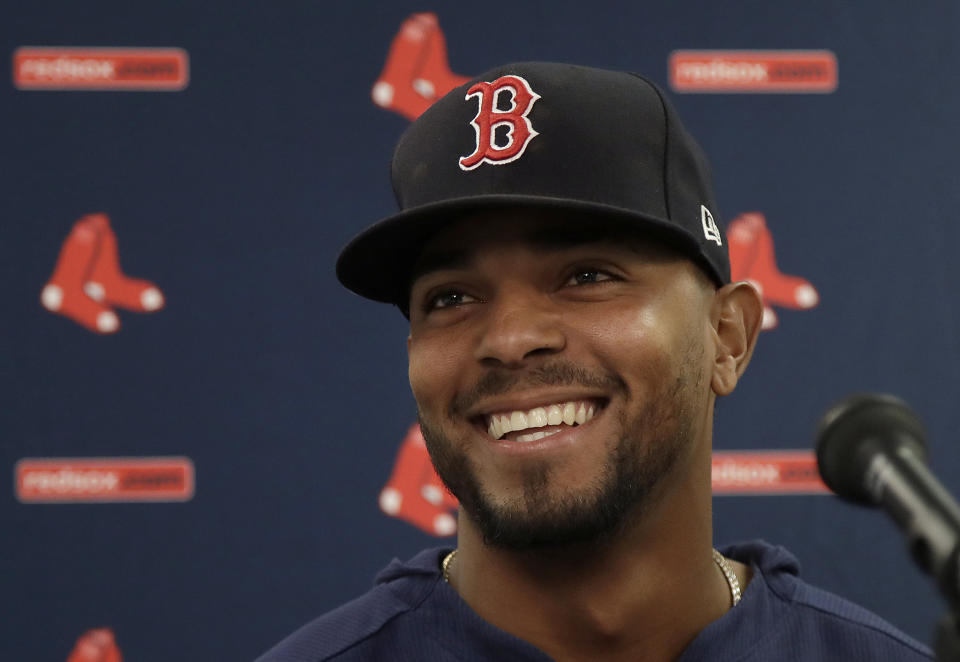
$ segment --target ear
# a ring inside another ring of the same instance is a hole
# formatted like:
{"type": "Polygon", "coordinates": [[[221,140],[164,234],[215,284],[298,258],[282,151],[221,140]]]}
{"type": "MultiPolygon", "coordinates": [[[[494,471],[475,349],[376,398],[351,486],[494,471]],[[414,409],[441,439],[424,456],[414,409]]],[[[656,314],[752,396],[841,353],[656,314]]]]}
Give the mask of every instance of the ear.
{"type": "Polygon", "coordinates": [[[730,283],[715,292],[711,313],[711,317],[715,348],[711,385],[715,394],[719,396],[727,395],[733,391],[751,358],[761,326],[763,307],[761,296],[756,287],[747,282],[730,283]]]}

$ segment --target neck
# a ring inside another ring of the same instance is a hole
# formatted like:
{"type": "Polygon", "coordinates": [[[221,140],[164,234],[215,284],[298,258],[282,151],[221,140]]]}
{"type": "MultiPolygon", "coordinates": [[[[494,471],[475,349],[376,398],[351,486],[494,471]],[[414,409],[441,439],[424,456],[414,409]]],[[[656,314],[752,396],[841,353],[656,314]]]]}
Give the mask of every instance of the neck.
{"type": "Polygon", "coordinates": [[[702,474],[709,471],[709,456],[689,468],[690,476],[674,483],[674,487],[614,538],[591,544],[520,551],[487,547],[465,513],[461,512],[458,554],[451,570],[451,584],[482,619],[533,644],[558,661],[592,659],[664,662],[676,659],[700,630],[730,609],[730,592],[726,581],[713,559],[709,479],[702,474]]]}

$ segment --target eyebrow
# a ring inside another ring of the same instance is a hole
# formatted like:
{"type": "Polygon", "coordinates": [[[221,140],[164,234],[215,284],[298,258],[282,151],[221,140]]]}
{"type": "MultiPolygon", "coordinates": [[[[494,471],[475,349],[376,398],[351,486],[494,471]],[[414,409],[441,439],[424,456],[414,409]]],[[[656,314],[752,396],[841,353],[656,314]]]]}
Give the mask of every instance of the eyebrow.
{"type": "MultiPolygon", "coordinates": [[[[592,235],[590,229],[579,227],[546,227],[532,230],[522,235],[521,239],[534,248],[547,251],[560,251],[576,247],[604,243],[622,245],[607,237],[598,238],[592,235]]],[[[409,282],[413,283],[417,278],[431,272],[450,269],[462,269],[470,266],[473,259],[470,251],[462,249],[431,251],[420,257],[410,273],[409,282]]]]}
{"type": "Polygon", "coordinates": [[[466,250],[451,250],[449,251],[435,251],[420,257],[410,272],[408,283],[412,283],[420,277],[431,272],[450,269],[459,269],[467,267],[473,261],[466,250]]]}

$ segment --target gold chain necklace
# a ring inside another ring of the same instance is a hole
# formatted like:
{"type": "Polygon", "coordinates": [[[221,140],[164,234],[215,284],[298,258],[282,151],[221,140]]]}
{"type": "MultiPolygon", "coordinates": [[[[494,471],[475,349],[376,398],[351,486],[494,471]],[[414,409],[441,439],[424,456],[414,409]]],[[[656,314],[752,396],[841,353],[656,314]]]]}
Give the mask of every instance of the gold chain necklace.
{"type": "Polygon", "coordinates": [[[723,555],[720,554],[716,549],[712,549],[713,558],[716,563],[722,572],[728,584],[731,596],[731,606],[735,606],[740,602],[742,594],[739,581],[734,571],[723,555]]]}
{"type": "MultiPolygon", "coordinates": [[[[736,606],[740,601],[742,596],[741,586],[735,573],[730,565],[725,558],[716,549],[712,549],[712,555],[715,562],[720,569],[726,580],[730,591],[732,606],[736,606]]],[[[454,549],[444,557],[441,564],[442,576],[444,581],[449,584],[450,578],[450,566],[457,554],[458,549],[454,549]]]]}
{"type": "Polygon", "coordinates": [[[458,550],[454,549],[443,558],[441,565],[442,572],[442,576],[444,581],[449,584],[450,579],[449,572],[450,565],[452,561],[456,556],[458,550]]]}

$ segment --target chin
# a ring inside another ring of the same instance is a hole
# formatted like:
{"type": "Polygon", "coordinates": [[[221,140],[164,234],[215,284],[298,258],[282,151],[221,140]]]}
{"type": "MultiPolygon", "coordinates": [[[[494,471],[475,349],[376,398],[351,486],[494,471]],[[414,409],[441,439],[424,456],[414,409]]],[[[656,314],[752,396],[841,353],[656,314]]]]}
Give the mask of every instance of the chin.
{"type": "MultiPolygon", "coordinates": [[[[642,516],[662,477],[669,474],[677,456],[674,445],[662,445],[638,454],[636,446],[622,441],[600,461],[594,463],[593,478],[584,481],[585,470],[576,467],[557,469],[550,461],[522,463],[512,470],[509,480],[486,478],[475,462],[465,454],[456,451],[421,421],[427,446],[439,476],[460,502],[461,507],[488,546],[514,550],[539,549],[603,541],[615,536],[627,524],[642,516]]],[[[581,459],[580,465],[589,464],[581,459]]]]}
{"type": "Polygon", "coordinates": [[[479,499],[465,507],[464,511],[481,533],[487,546],[518,550],[555,547],[602,541],[619,531],[637,506],[633,499],[625,499],[609,490],[591,487],[573,490],[545,489],[532,494],[529,489],[523,489],[521,497],[510,499],[489,499],[481,492],[479,499]]]}
{"type": "Polygon", "coordinates": [[[697,382],[682,375],[633,413],[609,411],[597,418],[591,430],[561,434],[534,443],[528,450],[503,443],[488,452],[472,445],[478,437],[477,432],[455,436],[457,426],[433,425],[421,410],[420,424],[435,470],[488,545],[515,550],[551,547],[606,540],[642,518],[654,507],[665,486],[681,477],[683,459],[693,445],[694,438],[689,411],[694,410],[697,382]],[[606,418],[607,424],[595,426],[606,418]]]}

